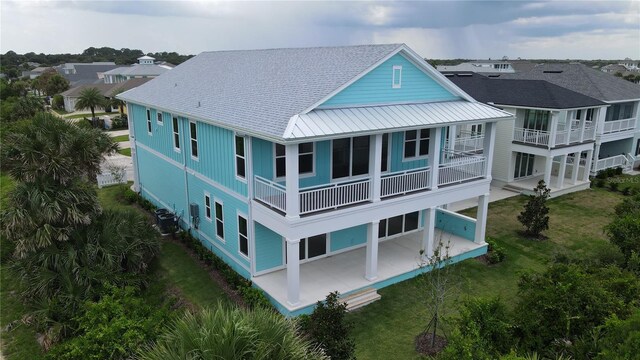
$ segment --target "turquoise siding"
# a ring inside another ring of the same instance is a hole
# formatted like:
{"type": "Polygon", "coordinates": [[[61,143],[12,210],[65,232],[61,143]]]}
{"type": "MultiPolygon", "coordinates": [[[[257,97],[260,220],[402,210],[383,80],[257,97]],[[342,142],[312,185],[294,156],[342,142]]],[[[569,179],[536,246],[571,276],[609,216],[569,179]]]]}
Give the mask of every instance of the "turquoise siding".
{"type": "Polygon", "coordinates": [[[389,152],[390,152],[390,166],[391,172],[403,171],[428,166],[428,159],[422,159],[405,161],[403,160],[404,154],[404,132],[397,132],[390,134],[390,140],[391,140],[389,152]]]}
{"type": "Polygon", "coordinates": [[[460,216],[457,216],[437,209],[436,216],[436,227],[454,235],[459,236],[470,241],[474,241],[475,235],[476,223],[469,220],[460,216]]]}
{"type": "Polygon", "coordinates": [[[284,264],[283,255],[283,237],[272,231],[259,223],[256,222],[254,234],[257,257],[256,255],[256,271],[262,271],[282,266],[284,264]]]}
{"type": "Polygon", "coordinates": [[[217,256],[219,257],[233,269],[243,277],[247,279],[251,279],[250,273],[245,267],[239,266],[237,262],[233,259],[229,257],[226,253],[222,252],[218,246],[214,245],[213,241],[208,239],[199,231],[193,231],[192,229],[191,234],[199,239],[202,244],[217,256]]]}
{"type": "Polygon", "coordinates": [[[414,65],[401,54],[397,54],[322,104],[321,107],[383,103],[425,101],[438,101],[459,99],[439,84],[428,75],[414,65]],[[401,87],[396,89],[392,88],[393,65],[402,65],[402,78],[401,87]]]}
{"type": "Polygon", "coordinates": [[[337,231],[330,233],[330,251],[333,252],[341,250],[347,248],[366,243],[367,235],[367,224],[358,226],[337,231]]]}
{"type": "Polygon", "coordinates": [[[174,150],[173,145],[171,115],[167,113],[163,113],[163,125],[158,124],[156,118],[156,109],[150,109],[151,113],[151,121],[152,135],[149,135],[147,128],[146,107],[130,103],[129,110],[132,117],[136,141],[151,148],[165,156],[175,161],[182,163],[182,154],[174,150]]]}
{"type": "Polygon", "coordinates": [[[258,138],[252,137],[253,171],[255,175],[271,180],[273,179],[274,167],[274,145],[272,142],[258,138]]]}
{"type": "Polygon", "coordinates": [[[144,194],[148,195],[150,193],[167,205],[162,205],[150,196],[144,196],[148,199],[151,200],[157,205],[163,207],[167,206],[173,211],[178,214],[186,214],[188,207],[186,199],[184,172],[180,168],[160,159],[153,154],[142,148],[138,147],[136,153],[138,159],[140,186],[144,194]]]}

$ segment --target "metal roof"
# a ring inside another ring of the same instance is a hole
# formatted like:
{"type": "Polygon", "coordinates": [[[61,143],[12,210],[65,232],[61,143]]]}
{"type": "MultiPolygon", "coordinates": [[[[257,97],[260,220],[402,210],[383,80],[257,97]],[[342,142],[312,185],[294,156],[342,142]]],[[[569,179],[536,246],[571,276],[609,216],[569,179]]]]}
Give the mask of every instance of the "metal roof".
{"type": "Polygon", "coordinates": [[[104,75],[111,75],[134,76],[158,76],[170,70],[169,68],[163,66],[152,64],[134,64],[136,65],[120,67],[104,72],[104,75]]]}
{"type": "Polygon", "coordinates": [[[392,129],[401,130],[406,129],[432,127],[445,124],[451,124],[469,122],[477,122],[514,119],[512,114],[482,103],[459,100],[453,101],[411,104],[375,106],[352,108],[328,109],[317,109],[307,113],[294,116],[290,126],[284,134],[286,140],[300,140],[308,138],[330,138],[345,134],[381,132],[392,129]]]}

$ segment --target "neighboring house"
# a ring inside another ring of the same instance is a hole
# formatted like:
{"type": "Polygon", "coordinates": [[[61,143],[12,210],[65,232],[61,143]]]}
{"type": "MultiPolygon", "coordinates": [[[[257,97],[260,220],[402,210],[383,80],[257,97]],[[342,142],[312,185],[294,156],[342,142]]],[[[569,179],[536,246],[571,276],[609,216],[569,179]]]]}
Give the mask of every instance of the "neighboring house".
{"type": "Polygon", "coordinates": [[[456,65],[441,65],[437,66],[437,70],[443,72],[465,72],[488,73],[511,73],[516,72],[512,66],[510,61],[500,60],[476,60],[474,61],[467,62],[456,65]]]}
{"type": "Polygon", "coordinates": [[[104,83],[103,78],[104,78],[103,73],[118,67],[120,67],[113,62],[95,62],[91,63],[67,63],[54,67],[58,72],[70,82],[70,86],[73,87],[79,85],[104,83]]]}
{"type": "Polygon", "coordinates": [[[51,67],[37,67],[33,69],[28,71],[22,71],[21,77],[27,77],[30,79],[34,79],[46,72],[54,69],[51,67]]]}
{"type": "Polygon", "coordinates": [[[138,78],[154,78],[170,70],[173,67],[165,64],[158,65],[154,63],[155,58],[148,56],[145,56],[138,58],[139,63],[131,66],[120,67],[104,72],[104,82],[108,84],[113,83],[121,83],[128,80],[138,78]]]}
{"type": "Polygon", "coordinates": [[[631,58],[625,58],[625,60],[620,61],[619,64],[625,67],[627,70],[632,71],[636,71],[636,72],[640,70],[639,63],[638,61],[630,59],[631,58]]]}
{"type": "Polygon", "coordinates": [[[493,147],[497,121],[514,119],[511,114],[473,100],[405,45],[387,45],[205,52],[143,85],[117,96],[128,103],[135,189],[158,206],[177,213],[184,228],[267,295],[279,311],[290,316],[309,312],[332,291],[338,291],[350,299],[348,305],[356,307],[378,298],[375,290],[415,276],[429,269],[418,267],[422,257],[431,257],[439,241],[449,245],[448,251],[454,262],[486,253],[485,233],[493,147]],[[483,152],[470,154],[445,150],[443,135],[451,125],[482,122],[485,134],[483,152]],[[475,219],[441,208],[446,204],[467,199],[480,201],[475,219]]]}
{"type": "MultiPolygon", "coordinates": [[[[445,73],[446,77],[477,100],[500,108],[515,115],[515,121],[498,123],[497,130],[492,176],[495,185],[526,193],[530,193],[539,180],[543,180],[551,190],[551,195],[555,196],[588,188],[591,163],[596,135],[596,119],[605,112],[608,105],[601,101],[542,80],[528,80],[493,78],[471,73],[445,73]]],[[[465,151],[477,151],[483,140],[481,124],[458,126],[446,144],[455,144],[455,149],[465,151]]]]}
{"type": "Polygon", "coordinates": [[[610,73],[614,74],[620,72],[618,73],[622,73],[627,72],[627,68],[625,66],[618,64],[610,64],[604,66],[600,68],[600,70],[606,73],[610,73]]]}
{"type": "Polygon", "coordinates": [[[569,64],[541,64],[526,72],[500,75],[500,78],[535,79],[547,81],[565,88],[602,101],[610,105],[606,112],[601,110],[596,120],[596,138],[592,168],[592,175],[606,168],[621,167],[628,169],[640,165],[638,142],[640,138],[639,110],[640,104],[640,85],[636,84],[577,63],[569,64]]]}
{"type": "MultiPolygon", "coordinates": [[[[141,85],[150,80],[151,79],[133,79],[122,83],[114,84],[106,84],[102,83],[94,84],[86,84],[73,87],[61,94],[63,97],[65,111],[70,112],[76,111],[75,106],[77,100],[80,96],[83,90],[90,88],[97,88],[105,98],[113,98],[117,93],[125,91],[141,85]]],[[[103,111],[105,110],[99,107],[98,111],[103,111]]],[[[118,111],[118,108],[113,110],[118,111]]]]}

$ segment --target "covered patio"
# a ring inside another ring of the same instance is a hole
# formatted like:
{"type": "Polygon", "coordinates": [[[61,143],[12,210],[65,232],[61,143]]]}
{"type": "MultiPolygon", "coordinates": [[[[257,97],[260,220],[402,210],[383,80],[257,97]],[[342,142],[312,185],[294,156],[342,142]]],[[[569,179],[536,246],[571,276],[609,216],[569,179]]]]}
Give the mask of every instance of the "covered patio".
{"type": "MultiPolygon", "coordinates": [[[[564,178],[562,182],[562,186],[558,187],[559,181],[558,177],[554,175],[550,176],[550,182],[546,185],[551,191],[550,193],[551,197],[559,196],[564,194],[587,189],[590,187],[590,180],[577,179],[574,184],[570,178],[564,178]]],[[[544,180],[544,175],[539,175],[516,180],[508,184],[505,188],[517,191],[527,195],[533,194],[533,190],[537,185],[540,180],[544,180]]]]}
{"type": "MultiPolygon", "coordinates": [[[[366,279],[366,246],[333,255],[317,260],[300,264],[300,278],[299,303],[292,307],[287,301],[287,270],[283,269],[252,278],[254,284],[266,292],[269,297],[276,301],[281,312],[293,316],[310,312],[317,301],[322,300],[331,292],[339,291],[341,295],[353,293],[366,288],[373,288],[378,289],[413,277],[419,272],[427,270],[420,268],[420,251],[423,238],[423,231],[419,230],[404,235],[379,242],[378,249],[377,277],[371,281],[366,279]]],[[[449,255],[454,263],[486,253],[486,244],[480,244],[435,228],[435,234],[432,239],[435,249],[440,241],[445,245],[449,244],[449,255]]]]}

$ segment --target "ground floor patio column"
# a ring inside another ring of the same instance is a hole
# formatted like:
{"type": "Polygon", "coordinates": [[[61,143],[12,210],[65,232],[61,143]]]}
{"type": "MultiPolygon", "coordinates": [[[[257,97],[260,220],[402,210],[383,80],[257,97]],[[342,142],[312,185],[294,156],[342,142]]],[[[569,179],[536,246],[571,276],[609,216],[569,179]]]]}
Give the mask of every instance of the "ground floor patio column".
{"type": "Polygon", "coordinates": [[[545,159],[545,163],[544,180],[546,186],[550,187],[551,176],[553,161],[553,157],[548,155],[545,159]]]}
{"type": "Polygon", "coordinates": [[[489,199],[489,193],[486,194],[479,196],[478,203],[476,220],[475,237],[474,242],[478,244],[485,244],[486,226],[488,209],[489,199]]]}
{"type": "Polygon", "coordinates": [[[583,152],[577,152],[573,154],[574,161],[572,169],[572,173],[571,182],[574,186],[577,182],[579,172],[581,157],[581,153],[583,152]]]}
{"type": "Polygon", "coordinates": [[[566,167],[567,155],[565,154],[560,156],[560,163],[559,168],[556,185],[557,188],[562,189],[566,172],[566,167]]]}
{"type": "Polygon", "coordinates": [[[435,229],[436,221],[435,223],[436,208],[427,208],[424,212],[424,227],[422,241],[421,249],[423,252],[422,260],[426,260],[433,256],[434,250],[435,233],[435,229]]]}
{"type": "Polygon", "coordinates": [[[593,159],[594,155],[594,151],[592,150],[588,150],[587,153],[586,157],[585,168],[583,176],[583,181],[588,181],[591,169],[593,159]]]}
{"type": "Polygon", "coordinates": [[[375,221],[367,224],[367,233],[366,256],[366,261],[365,278],[370,281],[377,279],[378,257],[378,246],[379,238],[378,240],[379,221],[375,221]]]}
{"type": "Polygon", "coordinates": [[[292,306],[298,305],[300,301],[300,272],[299,249],[300,239],[286,239],[287,253],[287,265],[286,269],[287,279],[287,302],[292,306]]]}

